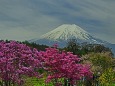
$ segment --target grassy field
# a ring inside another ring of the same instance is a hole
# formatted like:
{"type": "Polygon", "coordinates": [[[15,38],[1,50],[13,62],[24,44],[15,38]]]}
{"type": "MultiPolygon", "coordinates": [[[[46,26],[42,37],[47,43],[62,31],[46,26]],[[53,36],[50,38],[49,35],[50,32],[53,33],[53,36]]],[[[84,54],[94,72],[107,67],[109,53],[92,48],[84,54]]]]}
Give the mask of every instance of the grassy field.
{"type": "MultiPolygon", "coordinates": [[[[45,82],[46,78],[42,78],[38,79],[34,78],[26,78],[26,81],[24,85],[22,86],[54,86],[52,82],[51,82],[47,84],[45,82]]],[[[83,82],[78,82],[80,83],[76,86],[86,86],[82,84],[84,83],[83,82]]],[[[115,83],[110,83],[112,84],[108,84],[107,86],[115,86],[115,83]]],[[[104,85],[98,85],[101,86],[106,86],[104,85]]],[[[63,81],[63,80],[62,79],[62,81],[63,81]]]]}
{"type": "Polygon", "coordinates": [[[46,78],[42,78],[38,79],[34,78],[26,78],[24,86],[53,86],[53,83],[50,83],[46,84],[45,81],[46,78]]]}

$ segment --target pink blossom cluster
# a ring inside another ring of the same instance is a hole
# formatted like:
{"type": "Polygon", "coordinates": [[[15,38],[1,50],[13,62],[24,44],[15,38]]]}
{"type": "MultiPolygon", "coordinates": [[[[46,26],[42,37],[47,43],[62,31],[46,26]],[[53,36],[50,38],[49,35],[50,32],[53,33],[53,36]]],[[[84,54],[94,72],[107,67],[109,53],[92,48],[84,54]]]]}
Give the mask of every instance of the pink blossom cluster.
{"type": "MultiPolygon", "coordinates": [[[[10,84],[16,83],[19,85],[23,84],[23,76],[26,76],[35,77],[39,78],[41,75],[39,72],[40,69],[43,69],[47,71],[47,78],[46,82],[50,82],[53,79],[58,79],[63,78],[69,80],[69,84],[70,83],[74,84],[76,81],[81,79],[84,77],[91,77],[92,75],[91,70],[90,72],[90,67],[89,65],[85,65],[80,63],[80,59],[77,55],[73,55],[72,52],[69,52],[61,51],[56,48],[57,46],[56,44],[54,48],[48,47],[50,48],[46,48],[46,51],[42,51],[38,52],[38,50],[34,48],[31,48],[27,46],[24,44],[19,43],[14,41],[9,41],[11,42],[7,43],[3,41],[1,41],[0,44],[0,83],[1,83],[6,86],[10,86],[10,84]]],[[[61,85],[61,83],[56,83],[59,85],[57,86],[61,85]]]]}
{"type": "Polygon", "coordinates": [[[0,81],[3,81],[3,84],[5,84],[5,86],[8,86],[8,83],[16,83],[21,84],[23,82],[22,77],[22,75],[26,75],[31,76],[39,77],[38,71],[35,71],[35,69],[37,69],[41,68],[41,63],[38,56],[39,51],[38,53],[37,49],[32,49],[24,44],[21,44],[17,42],[13,41],[12,41],[8,43],[7,43],[3,41],[1,41],[0,44],[0,81]]]}
{"type": "Polygon", "coordinates": [[[44,62],[44,69],[48,71],[48,74],[46,82],[50,82],[53,79],[57,79],[62,78],[70,80],[70,83],[74,84],[76,81],[82,79],[84,77],[91,77],[92,75],[91,71],[90,70],[90,66],[88,65],[80,64],[80,59],[77,55],[73,55],[72,52],[68,52],[62,51],[62,52],[55,48],[55,47],[53,48],[47,48],[46,51],[41,51],[39,55],[41,55],[39,56],[43,58],[42,59],[44,62]]]}

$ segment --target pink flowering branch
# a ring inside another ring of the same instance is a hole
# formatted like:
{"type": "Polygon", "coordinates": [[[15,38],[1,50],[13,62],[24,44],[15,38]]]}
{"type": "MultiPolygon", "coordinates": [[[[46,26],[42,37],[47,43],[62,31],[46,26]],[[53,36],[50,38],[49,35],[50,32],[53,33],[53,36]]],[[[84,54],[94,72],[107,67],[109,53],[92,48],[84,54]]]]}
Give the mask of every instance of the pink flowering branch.
{"type": "Polygon", "coordinates": [[[9,86],[11,86],[11,84],[16,83],[19,85],[23,84],[22,76],[24,75],[28,76],[32,76],[39,77],[38,71],[35,71],[35,69],[38,69],[42,67],[41,63],[39,59],[41,59],[38,56],[38,51],[36,49],[32,49],[24,44],[21,44],[17,42],[13,41],[12,41],[8,43],[7,43],[3,41],[1,41],[0,44],[0,80],[2,83],[2,85],[9,86]]]}
{"type": "Polygon", "coordinates": [[[81,80],[83,76],[84,77],[88,77],[92,76],[92,74],[90,70],[90,66],[88,65],[86,65],[80,64],[80,59],[77,55],[73,55],[72,52],[66,52],[62,51],[62,52],[57,49],[55,47],[53,48],[47,48],[46,51],[42,52],[44,51],[40,52],[40,54],[43,60],[44,65],[44,69],[47,70],[49,75],[48,76],[46,82],[49,82],[54,79],[64,78],[69,80],[69,83],[74,84],[77,80],[81,80]]]}

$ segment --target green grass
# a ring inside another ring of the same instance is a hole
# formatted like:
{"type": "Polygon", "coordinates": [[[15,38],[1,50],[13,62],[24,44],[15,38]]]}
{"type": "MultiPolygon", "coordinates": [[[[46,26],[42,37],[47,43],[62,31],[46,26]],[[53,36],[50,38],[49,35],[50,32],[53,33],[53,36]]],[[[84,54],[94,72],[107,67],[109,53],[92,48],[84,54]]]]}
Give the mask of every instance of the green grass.
{"type": "Polygon", "coordinates": [[[46,84],[45,82],[46,78],[39,78],[41,79],[33,78],[26,78],[24,86],[53,86],[53,83],[50,83],[46,84]]]}

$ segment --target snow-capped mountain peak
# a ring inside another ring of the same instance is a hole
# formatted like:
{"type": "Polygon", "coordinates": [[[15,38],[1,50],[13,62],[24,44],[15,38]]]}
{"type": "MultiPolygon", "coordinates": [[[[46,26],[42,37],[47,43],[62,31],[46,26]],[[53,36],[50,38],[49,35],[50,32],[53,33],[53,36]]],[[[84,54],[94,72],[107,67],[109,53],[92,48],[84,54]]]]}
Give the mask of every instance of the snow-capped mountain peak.
{"type": "Polygon", "coordinates": [[[73,39],[71,38],[86,40],[90,38],[90,34],[78,26],[74,24],[64,24],[51,31],[41,36],[41,39],[45,39],[57,41],[64,40],[73,39]]]}
{"type": "Polygon", "coordinates": [[[78,26],[74,24],[64,24],[51,31],[43,35],[39,38],[30,40],[29,42],[33,42],[38,44],[42,44],[46,45],[51,46],[56,43],[60,46],[58,47],[65,47],[67,44],[68,40],[72,39],[76,39],[78,43],[81,43],[86,42],[92,44],[104,44],[104,45],[109,47],[113,49],[112,50],[114,53],[115,55],[115,48],[113,48],[115,45],[113,45],[107,42],[100,39],[94,37],[89,33],[78,26]]]}
{"type": "Polygon", "coordinates": [[[88,32],[84,30],[80,27],[74,24],[64,24],[51,31],[41,36],[40,38],[36,39],[30,40],[30,42],[34,42],[38,44],[52,45],[56,43],[58,43],[59,46],[66,46],[67,42],[68,42],[68,40],[72,39],[76,39],[77,41],[77,42],[81,43],[86,42],[92,44],[103,44],[108,42],[104,41],[103,41],[94,37],[89,34],[91,33],[88,33],[88,32]]]}

